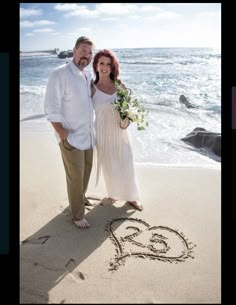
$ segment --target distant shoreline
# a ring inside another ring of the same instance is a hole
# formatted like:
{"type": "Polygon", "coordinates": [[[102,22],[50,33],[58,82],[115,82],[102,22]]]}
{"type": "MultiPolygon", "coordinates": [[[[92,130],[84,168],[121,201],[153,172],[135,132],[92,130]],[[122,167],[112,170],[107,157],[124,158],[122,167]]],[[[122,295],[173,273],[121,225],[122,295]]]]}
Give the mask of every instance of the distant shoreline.
{"type": "Polygon", "coordinates": [[[39,56],[46,55],[44,56],[51,55],[58,55],[51,52],[22,52],[21,51],[20,56],[39,56]]]}
{"type": "Polygon", "coordinates": [[[54,48],[56,49],[41,51],[22,51],[20,52],[20,56],[31,56],[35,55],[33,56],[50,55],[57,55],[59,53],[59,49],[58,48],[54,48]]]}

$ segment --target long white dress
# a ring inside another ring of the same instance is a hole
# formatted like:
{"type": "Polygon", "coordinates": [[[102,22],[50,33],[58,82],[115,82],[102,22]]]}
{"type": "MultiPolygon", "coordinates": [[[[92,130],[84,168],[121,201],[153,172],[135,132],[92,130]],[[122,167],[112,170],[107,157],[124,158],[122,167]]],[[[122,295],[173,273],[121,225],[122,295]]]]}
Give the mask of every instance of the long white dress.
{"type": "Polygon", "coordinates": [[[104,93],[94,86],[96,90],[93,98],[93,102],[96,116],[95,121],[96,142],[97,156],[97,180],[101,169],[103,174],[107,192],[107,196],[116,199],[128,201],[135,201],[139,200],[139,193],[136,181],[134,167],[132,148],[128,130],[120,128],[119,124],[121,120],[119,114],[112,104],[116,97],[116,92],[112,95],[104,93]]]}

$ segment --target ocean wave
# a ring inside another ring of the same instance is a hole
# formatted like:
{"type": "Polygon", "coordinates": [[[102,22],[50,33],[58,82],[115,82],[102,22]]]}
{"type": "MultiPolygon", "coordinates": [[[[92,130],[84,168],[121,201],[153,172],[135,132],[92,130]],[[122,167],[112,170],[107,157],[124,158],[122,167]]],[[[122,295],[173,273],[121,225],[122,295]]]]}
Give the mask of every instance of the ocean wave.
{"type": "Polygon", "coordinates": [[[23,121],[36,120],[47,117],[44,115],[46,114],[38,114],[40,115],[27,116],[19,120],[22,122],[23,121]]]}
{"type": "Polygon", "coordinates": [[[200,61],[196,62],[195,60],[183,61],[174,61],[174,60],[171,62],[165,62],[147,61],[122,61],[121,59],[120,63],[122,64],[137,65],[171,65],[175,64],[184,65],[203,64],[207,63],[205,62],[207,61],[200,61]]]}
{"type": "MultiPolygon", "coordinates": [[[[177,163],[181,166],[187,163],[199,164],[218,163],[208,156],[194,150],[180,148],[180,139],[198,126],[217,132],[221,129],[221,84],[220,53],[211,50],[178,48],[168,49],[157,48],[153,49],[128,49],[116,50],[121,66],[121,78],[128,88],[132,89],[134,95],[141,96],[140,102],[148,109],[148,117],[149,127],[143,132],[137,131],[136,125],[132,123],[129,129],[132,133],[132,139],[134,143],[135,157],[140,163],[146,161],[169,164],[177,163]],[[185,95],[190,102],[197,105],[198,109],[188,109],[178,102],[181,94],[185,95]]],[[[50,130],[51,126],[44,115],[44,98],[48,76],[50,72],[61,64],[61,60],[54,56],[35,57],[20,60],[20,126],[25,130],[50,130]]],[[[92,65],[87,67],[93,76],[92,65]]]]}
{"type": "Polygon", "coordinates": [[[41,96],[45,94],[46,86],[44,85],[35,86],[21,85],[20,88],[20,94],[23,95],[27,95],[31,94],[34,95],[41,96]]]}
{"type": "Polygon", "coordinates": [[[128,61],[120,61],[121,64],[125,64],[136,65],[140,64],[141,65],[170,65],[174,63],[172,62],[148,62],[134,61],[136,62],[128,61]]]}
{"type": "Polygon", "coordinates": [[[169,168],[200,168],[216,170],[218,171],[221,170],[221,164],[219,163],[200,163],[200,162],[196,164],[194,163],[186,163],[188,164],[182,163],[160,163],[156,162],[152,163],[152,162],[135,161],[134,163],[139,167],[151,167],[151,168],[155,167],[162,168],[160,167],[169,168]]]}

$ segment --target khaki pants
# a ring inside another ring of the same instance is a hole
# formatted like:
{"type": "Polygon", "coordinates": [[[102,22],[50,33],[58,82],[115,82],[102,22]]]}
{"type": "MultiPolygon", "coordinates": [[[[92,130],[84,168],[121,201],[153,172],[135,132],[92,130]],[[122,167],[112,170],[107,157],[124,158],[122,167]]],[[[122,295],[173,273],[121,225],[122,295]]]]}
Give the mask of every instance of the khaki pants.
{"type": "Polygon", "coordinates": [[[66,174],[67,186],[67,190],[69,202],[73,219],[79,220],[83,218],[85,211],[84,204],[86,200],[85,196],[92,167],[93,155],[93,149],[81,150],[77,149],[68,143],[67,139],[60,142],[59,144],[66,174]]]}

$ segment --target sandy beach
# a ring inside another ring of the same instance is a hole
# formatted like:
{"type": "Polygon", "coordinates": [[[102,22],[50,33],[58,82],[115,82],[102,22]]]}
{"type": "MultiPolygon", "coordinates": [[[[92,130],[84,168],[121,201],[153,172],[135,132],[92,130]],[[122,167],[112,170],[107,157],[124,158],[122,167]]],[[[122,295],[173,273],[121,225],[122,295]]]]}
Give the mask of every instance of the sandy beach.
{"type": "Polygon", "coordinates": [[[139,164],[135,167],[144,209],[141,213],[122,201],[112,204],[105,199],[105,189],[103,179],[95,187],[95,168],[92,172],[87,195],[96,206],[86,208],[86,217],[92,227],[84,230],[79,229],[72,223],[68,206],[65,175],[59,147],[53,134],[47,133],[21,133],[20,138],[20,303],[59,303],[150,303],[155,304],[162,303],[221,303],[221,173],[220,168],[147,165],[139,164]]]}

